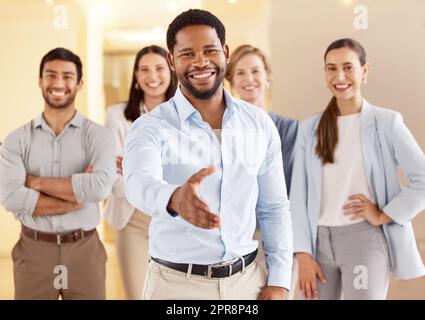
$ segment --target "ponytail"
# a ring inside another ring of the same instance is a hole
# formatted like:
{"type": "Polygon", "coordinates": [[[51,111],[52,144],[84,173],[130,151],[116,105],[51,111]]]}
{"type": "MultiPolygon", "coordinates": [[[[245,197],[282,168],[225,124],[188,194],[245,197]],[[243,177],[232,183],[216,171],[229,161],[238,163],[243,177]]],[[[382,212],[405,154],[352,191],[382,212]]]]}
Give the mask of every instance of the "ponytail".
{"type": "Polygon", "coordinates": [[[322,115],[318,126],[317,135],[317,139],[316,152],[317,156],[321,159],[323,164],[330,163],[334,163],[334,153],[336,146],[338,142],[338,133],[337,118],[339,114],[339,111],[335,97],[333,97],[328,104],[327,108],[325,110],[322,115]]]}

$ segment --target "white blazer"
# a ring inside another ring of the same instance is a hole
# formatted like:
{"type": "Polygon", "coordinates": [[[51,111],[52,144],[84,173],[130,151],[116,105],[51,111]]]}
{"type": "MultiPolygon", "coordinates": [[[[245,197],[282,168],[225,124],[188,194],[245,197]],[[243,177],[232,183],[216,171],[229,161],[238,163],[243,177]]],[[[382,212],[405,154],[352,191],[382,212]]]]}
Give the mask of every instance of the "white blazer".
{"type": "MultiPolygon", "coordinates": [[[[116,230],[120,230],[126,226],[132,215],[135,209],[127,200],[125,194],[125,188],[123,176],[118,174],[111,193],[107,200],[107,206],[104,215],[105,220],[116,230]]],[[[124,143],[129,129],[132,124],[132,122],[126,119],[124,115],[124,111],[127,103],[119,103],[108,108],[107,110],[105,126],[111,129],[114,135],[116,142],[116,156],[123,156],[124,143]]]]}
{"type": "MultiPolygon", "coordinates": [[[[394,111],[370,105],[367,101],[363,100],[361,115],[361,125],[363,157],[368,184],[375,202],[393,221],[382,226],[388,245],[391,270],[397,279],[409,279],[419,277],[425,274],[425,268],[416,244],[413,228],[410,221],[425,208],[425,155],[404,123],[401,115],[394,111]],[[402,170],[410,185],[402,188],[397,171],[398,166],[402,170]]],[[[317,129],[320,119],[321,113],[302,122],[298,134],[295,150],[295,155],[290,197],[294,239],[294,252],[306,252],[315,256],[317,232],[321,203],[321,182],[322,164],[315,152],[317,141],[317,129]]]]}

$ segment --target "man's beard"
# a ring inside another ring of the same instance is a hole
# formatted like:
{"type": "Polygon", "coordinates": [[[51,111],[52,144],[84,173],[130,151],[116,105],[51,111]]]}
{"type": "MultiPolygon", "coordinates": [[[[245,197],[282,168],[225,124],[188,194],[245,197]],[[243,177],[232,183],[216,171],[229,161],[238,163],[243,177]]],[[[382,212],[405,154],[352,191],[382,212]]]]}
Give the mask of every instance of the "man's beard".
{"type": "Polygon", "coordinates": [[[202,100],[206,100],[210,98],[215,95],[224,79],[224,75],[225,71],[223,67],[221,70],[218,66],[215,67],[216,79],[212,88],[208,90],[201,91],[196,89],[190,82],[189,77],[189,73],[194,71],[192,70],[184,73],[182,76],[178,75],[178,79],[183,86],[196,98],[202,100]]]}
{"type": "Polygon", "coordinates": [[[70,95],[66,100],[66,101],[60,104],[56,104],[49,99],[48,93],[44,93],[43,91],[43,97],[45,101],[46,104],[50,107],[54,109],[64,109],[70,106],[70,105],[74,103],[75,98],[76,94],[70,95]]]}

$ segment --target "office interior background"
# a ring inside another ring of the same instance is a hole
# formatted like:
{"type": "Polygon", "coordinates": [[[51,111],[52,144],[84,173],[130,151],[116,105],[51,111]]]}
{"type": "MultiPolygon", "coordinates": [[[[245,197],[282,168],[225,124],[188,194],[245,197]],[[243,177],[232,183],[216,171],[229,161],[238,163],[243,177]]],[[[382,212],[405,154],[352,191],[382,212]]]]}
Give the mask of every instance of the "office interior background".
{"type": "MultiPolygon", "coordinates": [[[[372,70],[363,93],[367,100],[376,105],[389,107],[402,113],[405,122],[424,151],[425,149],[425,0],[178,0],[0,0],[0,142],[11,131],[35,118],[43,110],[43,100],[38,84],[38,69],[41,57],[51,49],[59,46],[69,48],[82,58],[85,86],[77,96],[76,105],[80,113],[103,125],[107,106],[127,99],[135,53],[141,48],[152,43],[165,46],[165,35],[168,25],[177,14],[189,8],[200,8],[211,11],[221,19],[226,26],[227,40],[231,50],[242,44],[251,44],[264,50],[271,60],[273,75],[272,93],[269,100],[269,110],[301,120],[323,110],[331,96],[325,85],[323,70],[323,52],[333,40],[349,36],[360,41],[365,47],[372,70]]],[[[13,266],[10,253],[19,236],[20,224],[0,206],[0,299],[13,299],[13,266]]],[[[107,267],[107,299],[124,299],[114,247],[114,233],[105,221],[98,228],[107,248],[109,257],[107,267]]],[[[425,299],[425,277],[409,281],[391,281],[388,299],[425,299]]],[[[417,244],[425,261],[425,216],[422,212],[413,220],[417,244]]]]}

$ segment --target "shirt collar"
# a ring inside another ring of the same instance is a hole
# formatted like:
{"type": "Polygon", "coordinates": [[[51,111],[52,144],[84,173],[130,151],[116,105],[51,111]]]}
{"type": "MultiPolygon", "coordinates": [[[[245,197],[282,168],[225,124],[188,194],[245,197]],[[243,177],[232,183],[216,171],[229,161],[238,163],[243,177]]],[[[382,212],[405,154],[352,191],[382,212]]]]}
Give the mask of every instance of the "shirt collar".
{"type": "MultiPolygon", "coordinates": [[[[69,123],[68,123],[66,127],[72,126],[75,127],[81,127],[83,120],[83,118],[81,114],[77,111],[76,111],[74,116],[69,123]]],[[[45,129],[49,128],[49,127],[46,121],[43,116],[43,114],[41,114],[35,119],[34,120],[34,124],[35,128],[40,128],[45,129]]]]}
{"type": "MultiPolygon", "coordinates": [[[[200,113],[196,110],[182,92],[179,85],[176,91],[175,96],[174,94],[174,99],[179,117],[181,121],[185,121],[194,114],[198,114],[200,118],[200,113]]],[[[235,100],[222,86],[224,98],[226,106],[226,113],[232,113],[236,104],[235,100]]]]}

